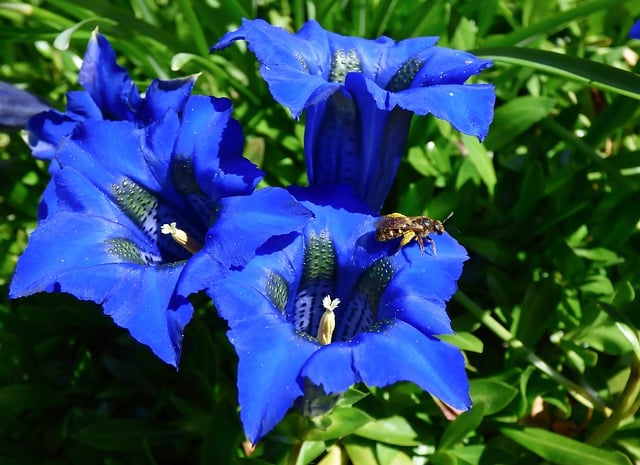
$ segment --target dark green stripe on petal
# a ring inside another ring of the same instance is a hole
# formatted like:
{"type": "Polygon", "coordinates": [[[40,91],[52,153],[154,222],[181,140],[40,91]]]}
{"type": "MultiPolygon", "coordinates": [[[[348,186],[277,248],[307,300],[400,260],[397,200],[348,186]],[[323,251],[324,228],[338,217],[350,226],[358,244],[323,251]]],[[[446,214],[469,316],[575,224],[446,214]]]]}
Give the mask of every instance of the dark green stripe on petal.
{"type": "Polygon", "coordinates": [[[279,273],[271,272],[266,285],[267,296],[276,309],[282,314],[284,314],[289,295],[288,285],[286,281],[279,273]]]}
{"type": "Polygon", "coordinates": [[[333,244],[327,231],[320,234],[309,237],[304,253],[303,276],[303,282],[307,282],[319,279],[332,279],[335,271],[336,260],[336,256],[333,244]]]}
{"type": "Polygon", "coordinates": [[[107,252],[112,255],[121,259],[122,261],[130,263],[145,266],[149,263],[144,259],[140,250],[132,241],[124,238],[113,238],[105,240],[105,244],[107,247],[107,252]]]}
{"type": "Polygon", "coordinates": [[[397,92],[409,88],[415,77],[424,64],[424,60],[413,58],[408,60],[400,67],[386,87],[386,90],[393,92],[397,92]]]}

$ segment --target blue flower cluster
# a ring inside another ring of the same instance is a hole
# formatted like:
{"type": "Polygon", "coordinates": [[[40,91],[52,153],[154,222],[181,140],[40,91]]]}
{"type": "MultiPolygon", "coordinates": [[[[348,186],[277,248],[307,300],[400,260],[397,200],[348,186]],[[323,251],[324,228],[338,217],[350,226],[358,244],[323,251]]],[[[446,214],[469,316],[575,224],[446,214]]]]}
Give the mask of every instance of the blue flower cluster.
{"type": "Polygon", "coordinates": [[[437,336],[453,333],[446,310],[467,256],[465,249],[446,233],[432,236],[433,250],[409,243],[398,252],[399,241],[379,241],[376,235],[379,214],[403,155],[412,114],[433,114],[465,133],[484,139],[493,116],[494,93],[492,85],[464,83],[492,63],[464,52],[435,47],[436,38],[417,38],[396,42],[384,36],[374,41],[328,33],[312,20],[294,35],[259,20],[245,21],[239,29],[226,35],[213,49],[222,49],[237,40],[246,40],[275,99],[297,116],[306,111],[305,153],[310,187],[257,188],[263,172],[242,156],[243,136],[228,99],[191,95],[195,77],[153,82],[142,96],[125,70],[117,65],[114,51],[103,36],[93,33],[78,80],[85,90],[69,93],[66,112],[51,110],[32,117],[27,126],[33,156],[50,161],[51,180],[41,200],[38,224],[18,264],[11,286],[11,298],[42,292],[65,292],[102,305],[105,313],[169,365],[179,364],[183,330],[194,312],[188,296],[204,290],[230,327],[228,337],[239,355],[238,386],[242,422],[248,439],[255,444],[283,418],[296,401],[318,391],[335,396],[357,383],[383,387],[399,381],[412,381],[454,409],[467,410],[471,404],[462,352],[437,336]]]}

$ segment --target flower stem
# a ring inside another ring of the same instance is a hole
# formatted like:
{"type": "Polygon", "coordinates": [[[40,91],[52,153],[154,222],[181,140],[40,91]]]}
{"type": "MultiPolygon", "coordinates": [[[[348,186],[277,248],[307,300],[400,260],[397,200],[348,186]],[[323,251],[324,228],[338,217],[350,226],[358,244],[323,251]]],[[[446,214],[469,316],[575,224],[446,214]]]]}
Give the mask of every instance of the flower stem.
{"type": "Polygon", "coordinates": [[[630,416],[634,415],[640,406],[640,400],[638,397],[640,394],[640,359],[634,355],[628,380],[622,392],[618,398],[611,415],[603,421],[589,437],[586,442],[591,445],[598,446],[602,445],[617,429],[621,421],[630,416]]]}
{"type": "Polygon", "coordinates": [[[591,390],[577,384],[567,378],[554,369],[538,356],[521,341],[513,336],[510,331],[501,324],[486,311],[479,306],[459,289],[454,298],[485,326],[495,334],[511,348],[517,352],[522,353],[529,361],[532,365],[555,381],[564,386],[573,397],[579,402],[587,407],[596,409],[602,411],[605,415],[609,416],[612,411],[597,395],[595,392],[588,392],[591,390]]]}

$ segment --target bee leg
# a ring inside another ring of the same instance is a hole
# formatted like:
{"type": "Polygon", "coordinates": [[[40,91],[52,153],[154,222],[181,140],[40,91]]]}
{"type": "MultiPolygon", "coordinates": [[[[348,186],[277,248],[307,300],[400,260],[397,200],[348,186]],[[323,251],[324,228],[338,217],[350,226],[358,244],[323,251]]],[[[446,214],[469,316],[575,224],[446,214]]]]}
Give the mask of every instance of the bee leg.
{"type": "Polygon", "coordinates": [[[432,239],[428,237],[425,239],[430,243],[432,250],[434,256],[436,256],[436,248],[435,241],[432,239]]]}
{"type": "Polygon", "coordinates": [[[412,241],[414,237],[419,239],[419,236],[416,236],[414,232],[410,231],[404,233],[398,247],[398,249],[396,253],[400,252],[401,249],[412,241]]]}
{"type": "Polygon", "coordinates": [[[418,235],[419,234],[414,234],[414,237],[415,235],[417,241],[420,248],[421,254],[424,255],[424,244],[422,236],[418,235]]]}

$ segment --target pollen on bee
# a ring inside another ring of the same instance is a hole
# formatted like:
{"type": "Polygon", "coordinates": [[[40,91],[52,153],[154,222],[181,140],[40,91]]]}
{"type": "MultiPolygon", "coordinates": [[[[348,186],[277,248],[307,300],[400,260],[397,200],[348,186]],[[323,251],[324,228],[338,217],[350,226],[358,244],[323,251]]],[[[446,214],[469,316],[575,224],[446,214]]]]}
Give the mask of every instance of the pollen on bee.
{"type": "Polygon", "coordinates": [[[179,244],[191,253],[194,254],[202,249],[202,245],[188,236],[188,234],[183,230],[178,228],[176,222],[168,223],[162,224],[160,230],[162,234],[170,234],[174,241],[179,244]]]}
{"type": "Polygon", "coordinates": [[[323,345],[331,344],[333,333],[335,329],[335,316],[334,311],[340,303],[340,298],[333,299],[328,295],[323,298],[322,304],[325,310],[320,320],[317,335],[317,340],[323,345]]]}

